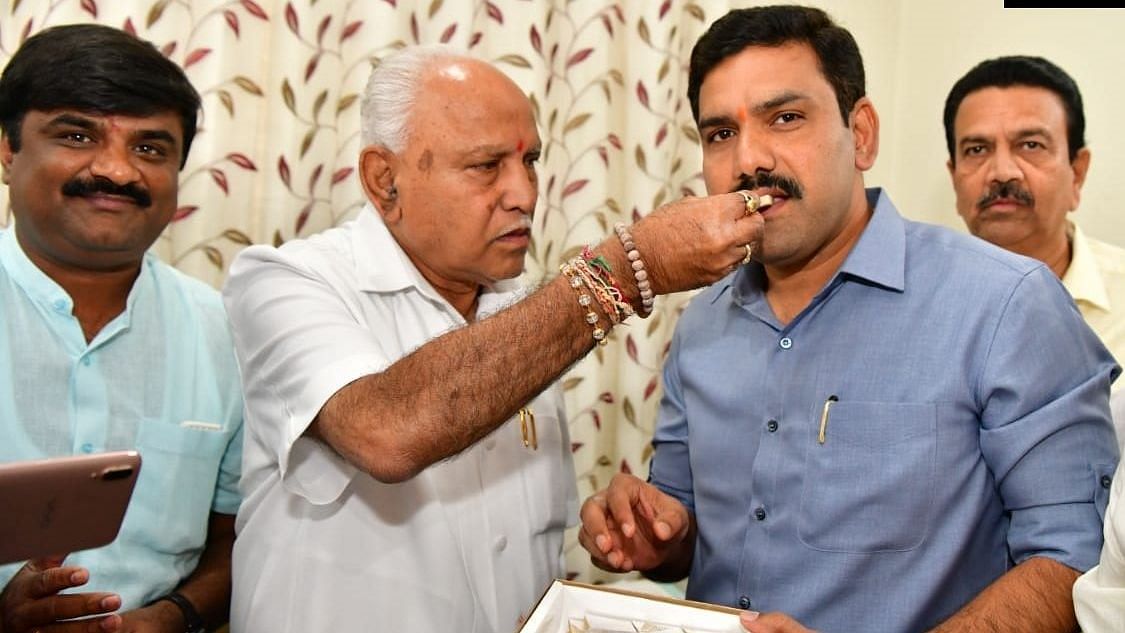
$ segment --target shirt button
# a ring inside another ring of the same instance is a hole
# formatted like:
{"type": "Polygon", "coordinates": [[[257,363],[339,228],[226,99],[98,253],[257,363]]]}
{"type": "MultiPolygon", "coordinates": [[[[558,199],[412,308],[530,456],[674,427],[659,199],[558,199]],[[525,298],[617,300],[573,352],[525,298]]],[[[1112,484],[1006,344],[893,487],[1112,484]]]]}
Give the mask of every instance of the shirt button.
{"type": "Polygon", "coordinates": [[[506,548],[507,544],[507,540],[505,536],[499,536],[494,542],[494,550],[498,553],[503,552],[506,548]]]}
{"type": "Polygon", "coordinates": [[[779,345],[782,349],[787,350],[791,348],[793,344],[792,339],[788,337],[784,337],[779,340],[779,345]]]}
{"type": "Polygon", "coordinates": [[[759,507],[754,510],[754,515],[757,520],[761,521],[766,518],[766,512],[763,507],[759,507]]]}
{"type": "Polygon", "coordinates": [[[1108,475],[1103,475],[1100,479],[1100,483],[1103,488],[1109,489],[1112,484],[1112,477],[1108,475]]]}
{"type": "Polygon", "coordinates": [[[67,308],[67,303],[63,300],[59,300],[55,301],[53,305],[54,309],[58,312],[65,312],[67,308]]]}
{"type": "Polygon", "coordinates": [[[92,453],[94,446],[90,443],[85,443],[81,446],[81,450],[85,453],[92,453]]]}
{"type": "Polygon", "coordinates": [[[772,419],[767,422],[767,429],[771,434],[777,431],[779,426],[777,421],[772,419]]]}
{"type": "Polygon", "coordinates": [[[738,602],[738,606],[742,609],[750,609],[752,605],[750,598],[744,595],[739,598],[738,602]]]}
{"type": "Polygon", "coordinates": [[[90,366],[91,362],[92,362],[90,357],[88,356],[84,356],[81,362],[85,366],[90,366]]]}
{"type": "Polygon", "coordinates": [[[485,441],[484,446],[486,450],[491,450],[495,447],[496,443],[495,439],[490,437],[485,441]]]}

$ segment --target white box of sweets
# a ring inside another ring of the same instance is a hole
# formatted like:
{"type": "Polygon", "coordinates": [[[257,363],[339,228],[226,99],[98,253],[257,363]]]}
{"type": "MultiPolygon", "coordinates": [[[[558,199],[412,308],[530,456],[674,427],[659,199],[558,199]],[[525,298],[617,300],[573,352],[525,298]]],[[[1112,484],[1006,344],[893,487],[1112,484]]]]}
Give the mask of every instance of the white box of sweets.
{"type": "Polygon", "coordinates": [[[739,620],[739,611],[731,608],[642,593],[606,586],[597,586],[557,579],[548,588],[519,631],[525,633],[743,633],[739,620]]]}

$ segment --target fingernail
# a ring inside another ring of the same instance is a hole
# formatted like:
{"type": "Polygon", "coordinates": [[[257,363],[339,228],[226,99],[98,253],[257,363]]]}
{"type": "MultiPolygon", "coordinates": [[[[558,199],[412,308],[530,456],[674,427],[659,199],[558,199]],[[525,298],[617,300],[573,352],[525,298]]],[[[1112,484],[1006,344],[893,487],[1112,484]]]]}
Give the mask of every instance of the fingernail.
{"type": "Polygon", "coordinates": [[[121,602],[119,596],[115,595],[110,595],[103,598],[100,602],[100,608],[107,610],[114,610],[120,607],[121,602]]]}
{"type": "Polygon", "coordinates": [[[70,582],[74,584],[83,584],[88,580],[87,575],[87,571],[80,569],[80,570],[73,571],[69,578],[70,582]]]}
{"type": "Polygon", "coordinates": [[[740,615],[740,620],[743,622],[752,622],[759,617],[760,613],[756,611],[743,611],[740,615]]]}
{"type": "Polygon", "coordinates": [[[595,540],[596,544],[600,551],[604,553],[608,550],[608,538],[603,534],[596,536],[595,540]]]}
{"type": "Polygon", "coordinates": [[[626,523],[621,526],[622,534],[627,537],[632,537],[634,533],[634,525],[631,523],[626,523]]]}

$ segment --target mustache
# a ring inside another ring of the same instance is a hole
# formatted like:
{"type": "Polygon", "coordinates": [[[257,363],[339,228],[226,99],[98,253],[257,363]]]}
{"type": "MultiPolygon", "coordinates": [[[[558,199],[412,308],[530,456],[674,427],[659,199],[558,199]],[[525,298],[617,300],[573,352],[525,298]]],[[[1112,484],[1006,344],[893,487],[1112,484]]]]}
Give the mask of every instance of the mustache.
{"type": "Polygon", "coordinates": [[[803,199],[803,189],[799,182],[793,178],[764,171],[756,173],[755,177],[745,174],[741,174],[735,187],[730,193],[741,190],[752,190],[760,188],[766,188],[779,189],[789,197],[795,199],[803,199]]]}
{"type": "Polygon", "coordinates": [[[978,209],[983,209],[1000,199],[1005,198],[1010,198],[1015,200],[1022,204],[1029,206],[1034,205],[1034,197],[1032,193],[1013,181],[1008,181],[1001,183],[994,183],[988,192],[983,195],[977,202],[978,209]]]}
{"type": "Polygon", "coordinates": [[[517,231],[525,230],[530,232],[532,228],[532,221],[528,218],[525,217],[503,228],[497,235],[505,235],[517,231]]]}
{"type": "Polygon", "coordinates": [[[146,208],[152,204],[151,197],[147,190],[133,183],[128,183],[124,185],[120,185],[104,177],[94,177],[89,179],[77,178],[71,179],[62,186],[62,192],[65,196],[74,197],[82,197],[94,194],[104,194],[131,198],[138,207],[146,208]]]}

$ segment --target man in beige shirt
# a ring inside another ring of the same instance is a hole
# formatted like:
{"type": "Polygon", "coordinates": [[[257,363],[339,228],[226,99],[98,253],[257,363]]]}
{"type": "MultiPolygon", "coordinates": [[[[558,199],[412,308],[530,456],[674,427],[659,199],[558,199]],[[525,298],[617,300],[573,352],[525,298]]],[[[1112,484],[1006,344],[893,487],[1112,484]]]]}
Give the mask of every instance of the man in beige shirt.
{"type": "MultiPolygon", "coordinates": [[[[944,106],[944,125],[950,158],[947,163],[956,193],[958,211],[973,234],[1006,249],[1041,260],[1057,274],[1086,320],[1120,363],[1125,356],[1125,249],[1087,237],[1066,215],[1077,208],[1091,157],[1084,140],[1085,123],[1081,96],[1075,81],[1058,66],[1040,57],[1010,56],[983,61],[953,86],[944,106]]],[[[1121,506],[1122,483],[1113,486],[1105,521],[1105,541],[1099,565],[1080,577],[1073,588],[1076,613],[1083,630],[1089,632],[1120,631],[1125,622],[1125,557],[1122,546],[1125,530],[1125,507],[1121,506]]],[[[1111,404],[1119,441],[1125,437],[1125,391],[1120,380],[1114,386],[1111,404]]],[[[1110,477],[1105,477],[1101,485],[1110,487],[1110,477]]]]}
{"type": "MultiPolygon", "coordinates": [[[[1084,138],[1085,122],[1081,95],[1075,81],[1058,66],[1040,57],[1010,56],[987,60],[974,67],[954,85],[947,98],[943,116],[949,157],[948,165],[956,195],[957,210],[973,234],[1006,249],[1043,261],[1059,276],[1085,318],[1120,363],[1125,359],[1125,249],[1090,238],[1067,217],[1077,206],[1091,160],[1084,138]]],[[[1115,395],[1125,381],[1114,384],[1115,395]]]]}

